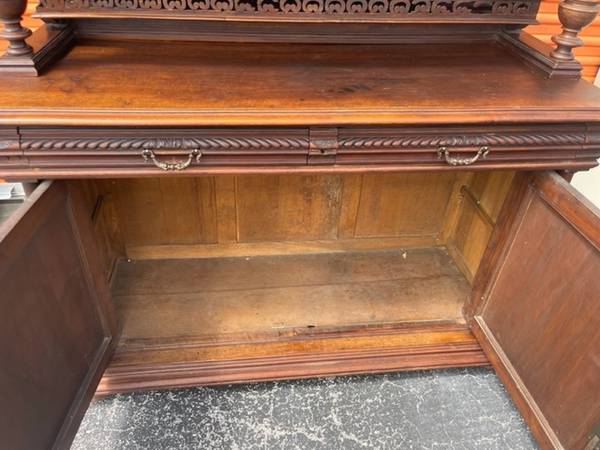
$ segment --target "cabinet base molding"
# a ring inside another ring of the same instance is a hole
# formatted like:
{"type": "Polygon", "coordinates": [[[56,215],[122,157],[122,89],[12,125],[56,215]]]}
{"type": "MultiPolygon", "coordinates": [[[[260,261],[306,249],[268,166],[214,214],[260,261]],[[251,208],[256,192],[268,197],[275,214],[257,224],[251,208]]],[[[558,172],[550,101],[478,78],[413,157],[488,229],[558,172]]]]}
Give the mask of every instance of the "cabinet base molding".
{"type": "Polygon", "coordinates": [[[380,330],[364,330],[361,336],[306,338],[285,343],[273,342],[190,347],[186,348],[162,348],[117,352],[111,365],[105,373],[96,392],[96,396],[139,390],[177,388],[204,385],[213,385],[360,374],[470,366],[488,366],[489,362],[471,332],[462,327],[433,325],[430,332],[424,331],[423,327],[382,334],[380,330]],[[169,353],[178,354],[182,360],[191,355],[202,355],[202,359],[198,358],[186,362],[166,361],[169,353]],[[223,355],[242,354],[264,354],[259,357],[239,357],[223,359],[223,355]],[[319,347],[322,351],[312,351],[319,347]]]}

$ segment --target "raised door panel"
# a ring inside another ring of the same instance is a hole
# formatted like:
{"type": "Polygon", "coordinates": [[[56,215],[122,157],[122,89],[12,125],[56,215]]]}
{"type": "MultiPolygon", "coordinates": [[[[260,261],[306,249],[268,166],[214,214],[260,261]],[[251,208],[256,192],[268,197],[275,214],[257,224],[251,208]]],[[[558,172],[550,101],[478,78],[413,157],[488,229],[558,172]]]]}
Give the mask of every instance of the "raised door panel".
{"type": "Polygon", "coordinates": [[[581,449],[586,446],[594,424],[600,419],[600,328],[597,321],[600,316],[600,212],[555,173],[544,173],[535,176],[526,188],[523,201],[512,224],[512,237],[508,239],[498,268],[483,296],[484,300],[474,318],[474,330],[543,448],[581,449]]]}
{"type": "Polygon", "coordinates": [[[115,324],[100,257],[95,251],[91,233],[91,223],[76,192],[70,192],[64,183],[46,182],[39,186],[18,210],[0,226],[0,354],[0,432],[2,448],[31,450],[68,447],[109,359],[113,344],[115,324]]]}

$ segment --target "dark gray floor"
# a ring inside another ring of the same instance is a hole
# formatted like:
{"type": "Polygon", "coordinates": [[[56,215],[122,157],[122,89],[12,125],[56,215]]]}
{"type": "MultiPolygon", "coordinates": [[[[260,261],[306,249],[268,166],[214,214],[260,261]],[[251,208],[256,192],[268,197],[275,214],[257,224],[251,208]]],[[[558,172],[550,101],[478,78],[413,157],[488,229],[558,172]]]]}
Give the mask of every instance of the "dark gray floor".
{"type": "Polygon", "coordinates": [[[332,449],[506,449],[515,450],[536,448],[524,423],[493,372],[487,369],[457,369],[368,376],[339,377],[332,379],[293,381],[119,395],[93,402],[74,441],[74,449],[332,449]]]}

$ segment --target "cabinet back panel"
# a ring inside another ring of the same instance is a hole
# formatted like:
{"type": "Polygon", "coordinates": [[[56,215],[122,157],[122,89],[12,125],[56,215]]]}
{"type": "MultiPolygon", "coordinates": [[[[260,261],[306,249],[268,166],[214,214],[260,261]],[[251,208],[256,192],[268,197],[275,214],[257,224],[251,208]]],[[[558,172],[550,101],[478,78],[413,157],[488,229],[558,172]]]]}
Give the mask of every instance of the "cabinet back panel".
{"type": "Polygon", "coordinates": [[[259,176],[236,177],[236,192],[237,228],[238,242],[331,239],[337,238],[338,224],[342,199],[343,177],[338,175],[330,176],[279,176],[269,177],[259,176]]]}
{"type": "Polygon", "coordinates": [[[215,210],[214,179],[194,178],[159,178],[139,179],[98,181],[101,190],[107,194],[115,204],[119,226],[126,246],[144,245],[212,243],[217,241],[217,228],[215,210]]]}
{"type": "Polygon", "coordinates": [[[446,208],[451,194],[454,181],[456,177],[456,173],[444,173],[442,174],[372,174],[363,176],[360,201],[356,220],[355,237],[390,237],[408,234],[423,235],[437,235],[441,231],[445,215],[446,208]]]}
{"type": "Polygon", "coordinates": [[[443,228],[447,207],[456,177],[456,173],[400,173],[396,174],[334,175],[285,175],[231,176],[196,178],[162,178],[97,181],[100,191],[114,202],[123,241],[126,249],[143,246],[217,244],[273,242],[294,242],[364,238],[405,238],[412,243],[415,237],[423,237],[422,244],[431,245],[435,243],[443,228]]]}

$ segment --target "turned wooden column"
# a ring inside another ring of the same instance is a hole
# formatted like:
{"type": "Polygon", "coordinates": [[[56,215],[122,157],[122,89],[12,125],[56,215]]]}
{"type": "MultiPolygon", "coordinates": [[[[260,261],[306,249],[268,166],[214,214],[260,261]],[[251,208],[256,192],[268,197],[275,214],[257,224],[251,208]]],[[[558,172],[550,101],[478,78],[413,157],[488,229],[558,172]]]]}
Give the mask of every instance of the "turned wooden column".
{"type": "Polygon", "coordinates": [[[563,29],[561,34],[552,36],[552,41],[557,44],[556,48],[550,55],[555,59],[561,61],[569,61],[574,60],[572,49],[583,45],[582,39],[578,37],[578,33],[586,26],[592,22],[600,10],[599,4],[599,0],[562,0],[559,5],[558,13],[563,29]]]}
{"type": "Polygon", "coordinates": [[[8,47],[6,51],[6,56],[18,57],[27,56],[31,56],[33,52],[32,47],[27,44],[25,40],[33,33],[28,29],[21,26],[21,21],[27,5],[27,0],[0,0],[0,22],[2,22],[4,28],[0,34],[1,38],[6,39],[9,43],[8,47]]]}

